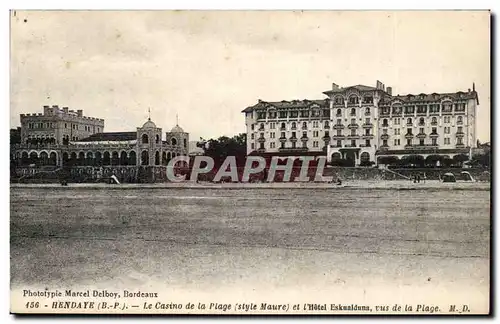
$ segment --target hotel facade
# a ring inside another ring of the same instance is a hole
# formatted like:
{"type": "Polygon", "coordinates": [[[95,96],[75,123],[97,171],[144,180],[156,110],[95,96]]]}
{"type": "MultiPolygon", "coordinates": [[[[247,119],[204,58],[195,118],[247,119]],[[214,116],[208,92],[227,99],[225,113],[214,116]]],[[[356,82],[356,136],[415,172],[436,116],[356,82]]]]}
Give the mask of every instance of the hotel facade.
{"type": "Polygon", "coordinates": [[[424,159],[431,155],[446,156],[452,158],[456,155],[464,154],[468,155],[477,142],[476,131],[477,108],[479,104],[478,95],[473,84],[472,90],[444,93],[392,95],[392,87],[387,87],[378,80],[375,87],[360,85],[344,87],[332,84],[332,89],[322,93],[328,97],[320,100],[298,100],[271,102],[259,100],[257,104],[244,109],[247,135],[247,154],[267,156],[274,155],[325,155],[329,162],[342,159],[351,161],[353,165],[369,165],[375,163],[383,156],[391,156],[401,158],[411,155],[421,155],[424,159]]]}

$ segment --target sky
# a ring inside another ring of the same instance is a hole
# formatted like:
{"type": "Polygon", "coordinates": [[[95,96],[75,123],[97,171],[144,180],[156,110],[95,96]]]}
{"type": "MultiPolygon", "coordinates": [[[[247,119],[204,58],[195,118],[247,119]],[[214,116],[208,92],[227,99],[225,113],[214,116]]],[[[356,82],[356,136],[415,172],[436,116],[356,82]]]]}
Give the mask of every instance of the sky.
{"type": "Polygon", "coordinates": [[[133,131],[145,122],[151,108],[151,119],[166,132],[175,126],[178,114],[179,125],[190,134],[190,140],[235,135],[245,131],[245,121],[241,110],[262,100],[324,99],[323,91],[331,89],[332,82],[344,86],[359,84],[375,86],[376,79],[393,88],[393,94],[467,91],[474,83],[479,95],[477,134],[482,143],[490,140],[490,19],[487,11],[231,11],[11,11],[10,127],[19,126],[19,113],[42,113],[44,105],[68,106],[72,110],[83,109],[84,115],[105,119],[105,131],[133,131]]]}

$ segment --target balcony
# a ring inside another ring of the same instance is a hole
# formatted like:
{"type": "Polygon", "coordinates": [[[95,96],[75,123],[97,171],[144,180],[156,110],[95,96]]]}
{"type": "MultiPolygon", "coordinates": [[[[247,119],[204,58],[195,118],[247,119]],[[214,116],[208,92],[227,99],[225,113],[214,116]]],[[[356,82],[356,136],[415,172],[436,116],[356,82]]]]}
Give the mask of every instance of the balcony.
{"type": "Polygon", "coordinates": [[[296,142],[298,140],[297,137],[293,136],[292,137],[291,136],[289,140],[292,142],[296,142]]]}
{"type": "Polygon", "coordinates": [[[342,124],[336,124],[331,128],[336,129],[343,129],[346,127],[342,124]]]}
{"type": "Polygon", "coordinates": [[[381,137],[382,140],[388,140],[389,136],[388,134],[382,134],[381,137]]]}
{"type": "Polygon", "coordinates": [[[350,129],[355,129],[359,128],[359,125],[355,123],[356,124],[349,124],[348,127],[350,129]]]}
{"type": "Polygon", "coordinates": [[[329,146],[332,148],[341,148],[344,146],[342,145],[333,144],[329,146]]]}
{"type": "Polygon", "coordinates": [[[306,136],[303,136],[299,139],[302,141],[307,141],[310,139],[306,136]]]}
{"type": "Polygon", "coordinates": [[[261,148],[257,149],[257,152],[260,153],[265,153],[266,151],[266,149],[264,148],[261,148]]]}
{"type": "Polygon", "coordinates": [[[389,127],[389,125],[387,124],[382,124],[382,127],[389,127]]]}
{"type": "Polygon", "coordinates": [[[279,152],[304,152],[308,151],[308,149],[307,147],[285,148],[287,147],[283,148],[283,147],[278,149],[279,152]]]}
{"type": "Polygon", "coordinates": [[[464,132],[457,132],[456,135],[456,137],[464,137],[465,136],[464,132]]]}
{"type": "Polygon", "coordinates": [[[360,137],[360,135],[356,134],[349,134],[351,135],[347,135],[346,138],[351,140],[355,139],[359,139],[360,137]]]}
{"type": "Polygon", "coordinates": [[[456,148],[465,148],[465,144],[456,144],[456,148]]]}
{"type": "Polygon", "coordinates": [[[407,133],[406,135],[405,133],[405,138],[407,139],[411,139],[414,138],[414,135],[411,133],[407,133]]]}
{"type": "Polygon", "coordinates": [[[281,137],[278,139],[282,142],[286,142],[287,138],[286,140],[286,137],[281,137]]]}
{"type": "Polygon", "coordinates": [[[280,127],[279,130],[282,131],[286,131],[286,127],[280,127]]]}
{"type": "Polygon", "coordinates": [[[323,136],[322,139],[323,141],[328,142],[332,139],[328,136],[323,136]]]}
{"type": "Polygon", "coordinates": [[[370,116],[371,114],[371,112],[367,112],[365,111],[364,115],[366,116],[370,116]]]}
{"type": "Polygon", "coordinates": [[[324,125],[324,127],[322,128],[326,129],[330,129],[330,126],[328,125],[324,125]]]}
{"type": "Polygon", "coordinates": [[[380,151],[388,151],[389,147],[388,145],[383,145],[379,147],[380,151]]]}
{"type": "Polygon", "coordinates": [[[337,114],[334,116],[338,117],[342,117],[342,114],[337,114]]]}
{"type": "Polygon", "coordinates": [[[438,122],[436,121],[432,122],[431,121],[431,125],[435,125],[434,126],[438,124],[438,122]]]}
{"type": "Polygon", "coordinates": [[[292,126],[291,129],[291,130],[295,130],[298,128],[296,126],[292,126]]]}
{"type": "Polygon", "coordinates": [[[333,134],[332,139],[336,140],[340,140],[344,139],[345,136],[343,135],[334,135],[333,134]]]}
{"type": "Polygon", "coordinates": [[[374,135],[372,134],[363,134],[362,137],[362,139],[373,139],[374,137],[374,135]]]}
{"type": "Polygon", "coordinates": [[[412,149],[413,147],[413,145],[409,145],[407,144],[403,147],[406,149],[412,149]]]}
{"type": "Polygon", "coordinates": [[[365,123],[361,126],[364,128],[372,128],[373,126],[373,124],[371,123],[365,123]]]}
{"type": "Polygon", "coordinates": [[[348,148],[353,148],[358,147],[356,145],[348,144],[346,144],[345,147],[348,148]]]}
{"type": "Polygon", "coordinates": [[[307,130],[307,126],[302,126],[301,130],[302,129],[303,130],[307,130]]]}
{"type": "Polygon", "coordinates": [[[434,138],[436,138],[440,135],[437,133],[431,132],[433,133],[430,133],[429,137],[434,138]]]}
{"type": "Polygon", "coordinates": [[[415,136],[418,138],[425,138],[427,135],[424,133],[419,133],[415,136]]]}
{"type": "Polygon", "coordinates": [[[406,123],[406,126],[413,127],[413,123],[406,123]]]}
{"type": "Polygon", "coordinates": [[[264,137],[260,137],[256,140],[261,143],[264,142],[265,142],[265,138],[264,137]]]}

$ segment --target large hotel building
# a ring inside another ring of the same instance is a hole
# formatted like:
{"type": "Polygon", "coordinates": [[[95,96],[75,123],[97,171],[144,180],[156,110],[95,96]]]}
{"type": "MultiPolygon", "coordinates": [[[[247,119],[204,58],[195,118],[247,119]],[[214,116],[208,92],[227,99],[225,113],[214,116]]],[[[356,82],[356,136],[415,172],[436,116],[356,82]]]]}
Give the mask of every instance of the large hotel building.
{"type": "Polygon", "coordinates": [[[392,89],[377,81],[375,87],[360,85],[343,87],[333,84],[332,89],[324,92],[327,98],[320,100],[298,100],[271,102],[260,100],[254,105],[243,110],[245,114],[247,134],[247,155],[326,155],[328,161],[340,159],[350,160],[355,165],[377,162],[378,157],[385,156],[401,157],[411,155],[420,155],[424,158],[430,155],[445,155],[451,158],[456,155],[469,153],[471,148],[476,146],[476,113],[479,102],[474,84],[472,90],[444,93],[393,95],[392,89]]]}

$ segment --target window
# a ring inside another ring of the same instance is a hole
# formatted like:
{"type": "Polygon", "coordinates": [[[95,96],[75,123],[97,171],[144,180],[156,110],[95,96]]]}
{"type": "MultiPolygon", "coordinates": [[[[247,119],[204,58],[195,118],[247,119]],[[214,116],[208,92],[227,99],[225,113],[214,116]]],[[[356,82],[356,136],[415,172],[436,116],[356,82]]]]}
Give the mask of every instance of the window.
{"type": "Polygon", "coordinates": [[[405,109],[405,114],[413,114],[415,111],[415,107],[413,106],[406,106],[405,109]]]}
{"type": "Polygon", "coordinates": [[[329,131],[325,131],[324,137],[328,137],[329,139],[330,134],[329,136],[329,131]]]}
{"type": "Polygon", "coordinates": [[[370,147],[371,145],[371,143],[369,139],[365,140],[365,145],[366,147],[370,147]]]}
{"type": "Polygon", "coordinates": [[[264,123],[261,123],[259,127],[259,130],[264,130],[264,123]]]}
{"type": "Polygon", "coordinates": [[[319,135],[318,136],[319,132],[317,131],[313,131],[313,137],[318,137],[319,135]]]}
{"type": "Polygon", "coordinates": [[[383,134],[387,134],[387,129],[383,129],[383,134]]]}
{"type": "Polygon", "coordinates": [[[283,150],[285,147],[285,142],[281,142],[280,148],[281,147],[283,150]]]}
{"type": "Polygon", "coordinates": [[[411,128],[407,128],[407,134],[411,135],[412,133],[412,129],[411,128]]]}
{"type": "Polygon", "coordinates": [[[357,109],[353,108],[351,110],[351,116],[356,115],[356,110],[357,109]]]}
{"type": "Polygon", "coordinates": [[[449,134],[450,132],[450,127],[444,127],[444,132],[445,134],[449,134]]]}
{"type": "Polygon", "coordinates": [[[336,114],[337,116],[341,116],[342,114],[342,110],[341,109],[337,109],[337,113],[336,114]]]}
{"type": "Polygon", "coordinates": [[[285,123],[281,123],[281,130],[286,130],[286,124],[285,123]]]}
{"type": "Polygon", "coordinates": [[[143,134],[142,137],[142,142],[143,144],[147,144],[148,142],[148,136],[147,134],[143,134]]]}
{"type": "Polygon", "coordinates": [[[437,123],[437,118],[436,117],[432,117],[431,123],[432,125],[436,125],[437,123]]]}
{"type": "Polygon", "coordinates": [[[357,124],[356,123],[356,119],[355,118],[351,118],[351,123],[350,121],[351,125],[357,124]]]}
{"type": "Polygon", "coordinates": [[[458,139],[457,137],[457,145],[463,145],[463,140],[460,136],[458,139]]]}
{"type": "Polygon", "coordinates": [[[285,138],[285,132],[281,132],[281,138],[285,138]]]}
{"type": "Polygon", "coordinates": [[[318,128],[319,126],[319,125],[318,121],[313,121],[313,128],[318,128]]]}
{"type": "Polygon", "coordinates": [[[302,110],[300,116],[303,117],[309,117],[309,111],[307,110],[302,110]]]}
{"type": "Polygon", "coordinates": [[[274,139],[275,137],[275,132],[271,132],[270,134],[270,138],[274,139]]]}
{"type": "Polygon", "coordinates": [[[407,139],[407,145],[410,146],[412,145],[412,139],[407,139]]]}
{"type": "Polygon", "coordinates": [[[419,141],[419,145],[422,146],[424,146],[424,139],[420,139],[419,141]]]}
{"type": "Polygon", "coordinates": [[[285,111],[280,111],[279,114],[279,118],[287,118],[287,112],[285,111]]]}
{"type": "Polygon", "coordinates": [[[394,139],[394,146],[398,145],[397,144],[397,139],[394,139]]]}
{"type": "Polygon", "coordinates": [[[370,118],[366,118],[365,121],[366,124],[370,124],[371,120],[370,122],[370,118]]]}
{"type": "Polygon", "coordinates": [[[363,103],[371,103],[369,104],[373,103],[373,97],[369,96],[365,96],[363,99],[363,103]]]}
{"type": "Polygon", "coordinates": [[[381,126],[385,127],[388,127],[388,120],[387,119],[383,119],[383,125],[381,126]]]}
{"type": "Polygon", "coordinates": [[[313,143],[313,147],[316,148],[318,147],[318,141],[314,141],[313,143]]]}
{"type": "Polygon", "coordinates": [[[370,109],[368,106],[365,110],[365,114],[370,114],[370,109]]]}
{"type": "Polygon", "coordinates": [[[359,102],[359,100],[357,96],[353,95],[349,97],[349,104],[358,104],[359,102]]]}
{"type": "Polygon", "coordinates": [[[291,129],[296,129],[296,123],[294,122],[292,122],[291,127],[291,129]]]}
{"type": "Polygon", "coordinates": [[[457,129],[457,133],[463,133],[463,127],[462,126],[458,126],[457,129]]]}
{"type": "Polygon", "coordinates": [[[259,142],[259,149],[265,149],[264,145],[265,144],[261,142],[260,144],[259,142]]]}
{"type": "Polygon", "coordinates": [[[442,103],[442,111],[445,112],[451,112],[452,110],[452,106],[451,102],[446,102],[442,103]]]}
{"type": "Polygon", "coordinates": [[[335,101],[334,99],[335,104],[344,104],[344,99],[341,97],[335,97],[335,101]]]}
{"type": "Polygon", "coordinates": [[[356,136],[356,129],[351,129],[351,134],[352,136],[356,136]]]}
{"type": "Polygon", "coordinates": [[[383,140],[383,142],[382,146],[388,146],[388,141],[387,140],[383,140]]]}
{"type": "Polygon", "coordinates": [[[275,142],[270,142],[270,148],[274,149],[275,147],[275,142]]]}
{"type": "Polygon", "coordinates": [[[302,125],[302,129],[307,129],[307,122],[303,122],[302,125]]]}
{"type": "Polygon", "coordinates": [[[275,111],[270,111],[269,114],[269,118],[271,119],[275,119],[277,116],[277,112],[275,111]]]}
{"type": "Polygon", "coordinates": [[[451,117],[449,116],[445,116],[444,119],[444,123],[450,123],[451,117]]]}
{"type": "Polygon", "coordinates": [[[291,138],[296,138],[296,132],[292,132],[291,138]]]}
{"type": "Polygon", "coordinates": [[[394,129],[394,135],[400,135],[400,130],[401,129],[398,128],[394,129]]]}
{"type": "Polygon", "coordinates": [[[325,121],[324,124],[324,128],[329,128],[330,126],[329,125],[329,121],[325,121]]]}
{"type": "Polygon", "coordinates": [[[302,138],[307,138],[307,132],[303,132],[302,134],[302,138]]]}
{"type": "Polygon", "coordinates": [[[450,138],[444,138],[444,144],[450,144],[450,138]]]}
{"type": "Polygon", "coordinates": [[[400,125],[400,118],[395,118],[394,121],[395,126],[396,125],[400,125]]]}
{"type": "Polygon", "coordinates": [[[337,130],[337,136],[341,136],[342,134],[342,130],[337,130]]]}
{"type": "Polygon", "coordinates": [[[264,138],[264,133],[260,133],[260,138],[264,138]]]}
{"type": "Polygon", "coordinates": [[[419,133],[422,134],[424,133],[424,128],[419,128],[419,133]]]}
{"type": "Polygon", "coordinates": [[[254,128],[254,124],[251,125],[251,129],[253,132],[254,128]]]}
{"type": "Polygon", "coordinates": [[[254,143],[251,143],[251,149],[254,149],[255,147],[254,143]]]}
{"type": "Polygon", "coordinates": [[[420,118],[419,121],[419,125],[425,125],[425,121],[424,118],[420,118]]]}
{"type": "Polygon", "coordinates": [[[351,147],[355,147],[356,145],[356,140],[351,140],[351,147]]]}
{"type": "Polygon", "coordinates": [[[365,129],[365,135],[369,136],[370,134],[370,129],[365,129]]]}
{"type": "Polygon", "coordinates": [[[412,125],[412,118],[408,118],[407,121],[407,125],[412,125]]]}
{"type": "Polygon", "coordinates": [[[436,138],[432,138],[431,141],[432,141],[432,145],[435,146],[437,145],[437,139],[436,138]]]}
{"type": "Polygon", "coordinates": [[[298,112],[296,111],[291,111],[290,114],[290,118],[297,118],[298,116],[298,112]]]}
{"type": "Polygon", "coordinates": [[[455,111],[459,111],[460,112],[465,111],[466,106],[465,103],[459,103],[455,104],[455,111]]]}
{"type": "Polygon", "coordinates": [[[437,128],[436,127],[432,127],[432,134],[437,134],[437,128]]]}
{"type": "Polygon", "coordinates": [[[336,146],[338,147],[342,147],[342,141],[341,140],[337,140],[337,145],[336,146]]]}
{"type": "Polygon", "coordinates": [[[266,112],[257,112],[257,119],[265,119],[266,117],[266,112]]]}
{"type": "Polygon", "coordinates": [[[273,122],[271,123],[270,124],[270,129],[275,129],[275,125],[276,126],[274,122],[273,122]]]}
{"type": "Polygon", "coordinates": [[[251,138],[253,141],[254,137],[254,133],[251,134],[251,138]]]}
{"type": "Polygon", "coordinates": [[[457,119],[457,124],[463,124],[463,117],[462,116],[458,116],[457,119]]]}
{"type": "Polygon", "coordinates": [[[337,125],[341,125],[342,124],[342,120],[341,119],[337,119],[337,125]]]}

